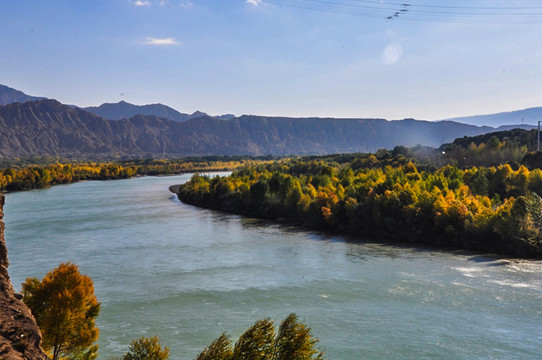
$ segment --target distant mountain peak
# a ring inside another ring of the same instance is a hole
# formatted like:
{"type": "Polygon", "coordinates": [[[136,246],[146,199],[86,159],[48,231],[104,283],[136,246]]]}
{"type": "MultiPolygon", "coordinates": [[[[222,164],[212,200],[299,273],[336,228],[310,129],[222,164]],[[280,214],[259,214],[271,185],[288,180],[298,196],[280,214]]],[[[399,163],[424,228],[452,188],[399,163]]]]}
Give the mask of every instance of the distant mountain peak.
{"type": "Polygon", "coordinates": [[[198,110],[196,111],[190,115],[189,114],[189,119],[193,119],[197,118],[210,116],[206,113],[198,110]]]}
{"type": "Polygon", "coordinates": [[[33,101],[47,99],[43,97],[37,97],[28,95],[21,91],[0,84],[0,105],[4,106],[9,104],[14,103],[20,102],[21,103],[29,101],[33,101]]]}
{"type": "Polygon", "coordinates": [[[187,114],[181,113],[171,107],[161,104],[135,105],[122,100],[117,103],[105,103],[99,106],[83,108],[83,110],[96,114],[110,120],[118,120],[127,118],[131,118],[137,115],[150,115],[175,121],[183,122],[189,119],[189,115],[187,114]]]}
{"type": "Polygon", "coordinates": [[[234,114],[222,114],[224,115],[220,115],[214,116],[214,117],[221,120],[230,120],[236,117],[234,114]]]}

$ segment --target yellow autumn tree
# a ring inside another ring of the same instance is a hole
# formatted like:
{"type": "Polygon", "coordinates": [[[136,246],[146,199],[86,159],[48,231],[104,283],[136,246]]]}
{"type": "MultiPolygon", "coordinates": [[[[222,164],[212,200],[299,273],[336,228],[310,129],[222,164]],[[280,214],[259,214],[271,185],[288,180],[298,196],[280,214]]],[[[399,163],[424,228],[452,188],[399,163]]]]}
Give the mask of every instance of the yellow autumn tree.
{"type": "Polygon", "coordinates": [[[56,268],[48,273],[41,281],[35,277],[29,278],[22,284],[23,300],[32,312],[42,333],[43,339],[43,348],[51,354],[53,360],[64,358],[73,358],[83,354],[91,358],[96,358],[89,351],[96,354],[97,346],[93,344],[99,336],[99,331],[95,324],[95,320],[99,313],[100,305],[94,293],[93,283],[90,277],[81,274],[77,266],[69,262],[61,264],[56,268]]]}
{"type": "Polygon", "coordinates": [[[143,337],[133,341],[132,342],[129,348],[129,352],[125,354],[122,358],[122,360],[165,360],[169,359],[169,352],[170,348],[166,346],[163,349],[158,336],[154,336],[149,338],[143,337]]]}

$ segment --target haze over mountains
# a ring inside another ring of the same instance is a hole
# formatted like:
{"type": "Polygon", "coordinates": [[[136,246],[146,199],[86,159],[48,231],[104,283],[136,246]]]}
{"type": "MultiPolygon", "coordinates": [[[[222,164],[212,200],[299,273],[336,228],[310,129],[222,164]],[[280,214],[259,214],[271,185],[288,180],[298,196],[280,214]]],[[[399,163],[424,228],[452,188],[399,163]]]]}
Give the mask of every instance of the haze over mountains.
{"type": "Polygon", "coordinates": [[[452,141],[458,137],[478,135],[493,131],[492,127],[481,127],[449,121],[432,122],[409,119],[394,121],[379,119],[293,118],[244,115],[240,117],[211,117],[204,113],[184,114],[162,104],[138,106],[124,102],[83,109],[62,104],[55,100],[40,100],[3,86],[0,90],[0,98],[17,101],[0,107],[0,157],[15,157],[39,155],[54,155],[80,158],[97,157],[165,157],[197,155],[267,155],[373,152],[381,148],[392,148],[397,145],[414,146],[418,144],[436,146],[452,141]]]}
{"type": "Polygon", "coordinates": [[[521,128],[530,129],[537,126],[537,122],[542,120],[542,107],[535,107],[526,109],[494,114],[469,116],[446,119],[446,120],[481,126],[499,127],[504,126],[509,128],[512,125],[522,125],[521,128]]]}

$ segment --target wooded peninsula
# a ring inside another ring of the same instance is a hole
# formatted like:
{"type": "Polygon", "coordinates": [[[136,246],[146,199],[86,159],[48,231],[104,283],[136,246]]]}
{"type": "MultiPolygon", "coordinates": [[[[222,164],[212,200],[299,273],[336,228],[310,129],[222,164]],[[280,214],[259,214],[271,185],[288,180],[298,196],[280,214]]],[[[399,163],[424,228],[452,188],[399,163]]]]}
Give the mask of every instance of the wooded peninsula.
{"type": "Polygon", "coordinates": [[[282,221],[311,228],[402,242],[430,244],[458,249],[480,250],[520,257],[542,258],[542,171],[535,166],[540,159],[540,153],[529,153],[510,141],[492,137],[485,143],[449,146],[449,150],[463,158],[476,156],[481,161],[493,161],[505,152],[509,158],[522,154],[521,161],[532,165],[532,170],[512,159],[496,166],[478,166],[460,167],[444,152],[427,151],[397,147],[392,151],[382,150],[374,154],[354,154],[286,159],[267,164],[250,165],[235,171],[228,177],[194,175],[191,180],[180,187],[178,194],[181,201],[199,206],[248,216],[282,221]],[[440,162],[446,165],[434,166],[440,162]]]}

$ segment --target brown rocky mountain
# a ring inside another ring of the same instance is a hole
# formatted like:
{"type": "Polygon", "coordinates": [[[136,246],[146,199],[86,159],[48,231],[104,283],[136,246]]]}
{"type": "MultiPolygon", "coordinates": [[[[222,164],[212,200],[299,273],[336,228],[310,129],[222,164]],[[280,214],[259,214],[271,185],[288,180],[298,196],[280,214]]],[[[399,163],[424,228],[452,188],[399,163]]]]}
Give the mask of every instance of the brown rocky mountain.
{"type": "Polygon", "coordinates": [[[48,358],[40,347],[41,341],[41,335],[34,319],[29,310],[23,302],[16,297],[7,270],[8,265],[7,250],[4,235],[3,210],[4,200],[4,196],[0,193],[0,359],[19,360],[44,360],[48,358]]]}
{"type": "Polygon", "coordinates": [[[54,100],[43,100],[23,103],[15,103],[0,107],[0,157],[15,157],[35,155],[57,155],[84,158],[92,155],[109,156],[127,155],[132,156],[238,155],[243,154],[253,155],[314,154],[376,151],[380,148],[392,148],[397,145],[413,146],[417,144],[437,146],[444,142],[449,142],[458,137],[477,135],[493,131],[491,127],[479,127],[447,121],[435,122],[411,120],[388,121],[381,119],[288,118],[284,117],[243,116],[227,120],[221,120],[206,116],[181,122],[150,116],[138,115],[129,119],[109,120],[78,108],[66,106],[54,100]]]}

